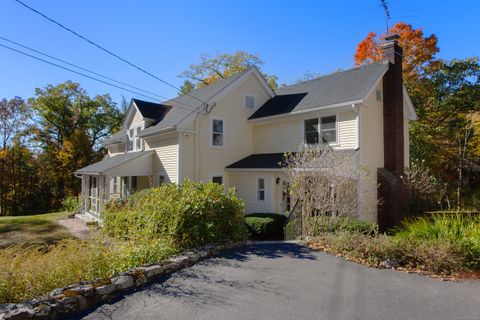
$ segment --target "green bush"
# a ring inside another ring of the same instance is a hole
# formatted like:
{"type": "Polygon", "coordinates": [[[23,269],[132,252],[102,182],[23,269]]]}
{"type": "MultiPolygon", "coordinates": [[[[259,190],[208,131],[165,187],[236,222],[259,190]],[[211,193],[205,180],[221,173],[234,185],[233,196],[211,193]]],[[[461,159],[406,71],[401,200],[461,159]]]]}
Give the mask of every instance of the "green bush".
{"type": "Polygon", "coordinates": [[[391,261],[399,267],[411,268],[425,272],[444,275],[448,275],[465,270],[468,263],[469,257],[464,250],[462,246],[456,244],[442,239],[419,240],[413,239],[403,239],[400,241],[396,241],[390,236],[383,234],[377,234],[374,236],[367,235],[357,232],[340,231],[333,233],[325,233],[317,237],[312,243],[312,247],[317,247],[336,254],[340,254],[349,260],[359,262],[371,266],[379,267],[383,261],[391,261]]]}
{"type": "Polygon", "coordinates": [[[75,212],[79,210],[80,208],[80,201],[78,197],[71,195],[69,195],[65,197],[62,202],[62,210],[68,212],[75,212]]]}
{"type": "Polygon", "coordinates": [[[321,217],[312,217],[307,220],[303,223],[310,224],[308,230],[312,231],[311,232],[310,236],[316,236],[322,233],[327,232],[347,231],[354,232],[358,232],[366,235],[375,233],[378,229],[378,226],[376,224],[347,217],[343,216],[332,217],[326,216],[321,217]]]}
{"type": "Polygon", "coordinates": [[[397,230],[394,237],[397,241],[412,240],[422,241],[427,240],[438,240],[448,242],[458,247],[462,247],[468,266],[474,268],[480,268],[480,215],[460,213],[456,213],[436,213],[429,216],[413,219],[407,219],[403,224],[402,228],[397,230]]]}
{"type": "Polygon", "coordinates": [[[283,228],[286,221],[287,217],[283,215],[271,213],[253,213],[245,216],[245,223],[251,239],[262,240],[278,240],[283,239],[283,228]]]}
{"type": "Polygon", "coordinates": [[[235,195],[233,189],[225,193],[223,186],[213,183],[197,183],[186,180],[182,185],[170,184],[164,184],[157,188],[143,190],[128,197],[126,201],[112,203],[108,205],[104,215],[104,229],[106,233],[119,239],[144,241],[154,239],[159,240],[173,248],[189,248],[210,242],[227,239],[236,240],[243,239],[246,233],[245,227],[243,223],[243,215],[244,205],[235,195]]]}

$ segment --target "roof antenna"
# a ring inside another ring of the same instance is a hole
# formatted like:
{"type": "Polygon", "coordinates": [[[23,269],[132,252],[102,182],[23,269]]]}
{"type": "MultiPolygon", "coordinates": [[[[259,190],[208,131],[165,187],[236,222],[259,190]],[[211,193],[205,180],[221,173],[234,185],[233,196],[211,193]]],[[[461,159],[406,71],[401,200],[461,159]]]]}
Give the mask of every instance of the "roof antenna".
{"type": "Polygon", "coordinates": [[[386,0],[380,0],[380,5],[383,9],[385,13],[386,26],[387,36],[389,35],[389,20],[391,19],[390,12],[389,7],[388,9],[388,4],[386,0]]]}

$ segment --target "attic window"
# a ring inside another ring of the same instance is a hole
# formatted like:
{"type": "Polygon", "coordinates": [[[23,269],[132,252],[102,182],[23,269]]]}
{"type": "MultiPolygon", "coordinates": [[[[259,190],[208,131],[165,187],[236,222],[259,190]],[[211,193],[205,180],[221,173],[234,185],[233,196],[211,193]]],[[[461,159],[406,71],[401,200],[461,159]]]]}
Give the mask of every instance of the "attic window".
{"type": "Polygon", "coordinates": [[[254,95],[246,94],[245,97],[245,108],[250,109],[255,109],[256,105],[256,97],[254,95]]]}

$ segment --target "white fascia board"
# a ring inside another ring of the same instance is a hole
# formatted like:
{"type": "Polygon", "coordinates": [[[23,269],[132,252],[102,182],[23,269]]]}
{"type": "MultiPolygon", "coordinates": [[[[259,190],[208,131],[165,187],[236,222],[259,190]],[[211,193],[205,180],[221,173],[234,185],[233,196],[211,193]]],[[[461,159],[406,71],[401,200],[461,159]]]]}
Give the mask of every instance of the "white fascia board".
{"type": "Polygon", "coordinates": [[[270,96],[274,98],[275,94],[269,86],[265,79],[263,77],[259,72],[256,67],[253,67],[250,69],[237,79],[222,89],[206,101],[207,103],[216,102],[220,100],[224,97],[229,94],[237,88],[247,79],[252,75],[255,75],[257,79],[270,96]]]}
{"type": "Polygon", "coordinates": [[[165,133],[173,131],[177,129],[177,127],[176,126],[172,126],[170,127],[164,128],[160,128],[156,130],[151,131],[146,133],[140,133],[139,136],[141,138],[149,137],[153,135],[156,135],[165,133]]]}
{"type": "Polygon", "coordinates": [[[418,118],[414,108],[413,104],[407,91],[405,86],[403,86],[403,94],[407,101],[407,119],[412,120],[417,120],[418,118]]]}
{"type": "Polygon", "coordinates": [[[310,113],[312,112],[328,110],[340,108],[347,107],[351,108],[352,105],[363,104],[364,104],[364,100],[362,99],[358,99],[360,100],[356,100],[345,102],[320,107],[316,107],[304,110],[271,116],[248,120],[248,122],[252,122],[253,123],[257,122],[261,122],[273,119],[282,118],[291,116],[296,115],[310,113]]]}

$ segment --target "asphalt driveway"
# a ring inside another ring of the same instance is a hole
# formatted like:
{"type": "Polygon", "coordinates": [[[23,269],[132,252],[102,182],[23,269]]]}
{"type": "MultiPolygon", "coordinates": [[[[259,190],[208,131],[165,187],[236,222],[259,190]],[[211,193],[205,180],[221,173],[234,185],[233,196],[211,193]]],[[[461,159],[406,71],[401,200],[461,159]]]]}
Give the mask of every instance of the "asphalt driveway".
{"type": "Polygon", "coordinates": [[[372,269],[326,254],[313,251],[301,245],[289,243],[265,243],[252,245],[241,249],[225,253],[165,278],[157,283],[146,287],[82,315],[76,319],[198,319],[212,320],[237,319],[313,319],[318,320],[351,319],[380,320],[391,319],[480,320],[480,281],[456,282],[446,282],[422,276],[389,270],[372,269]]]}

